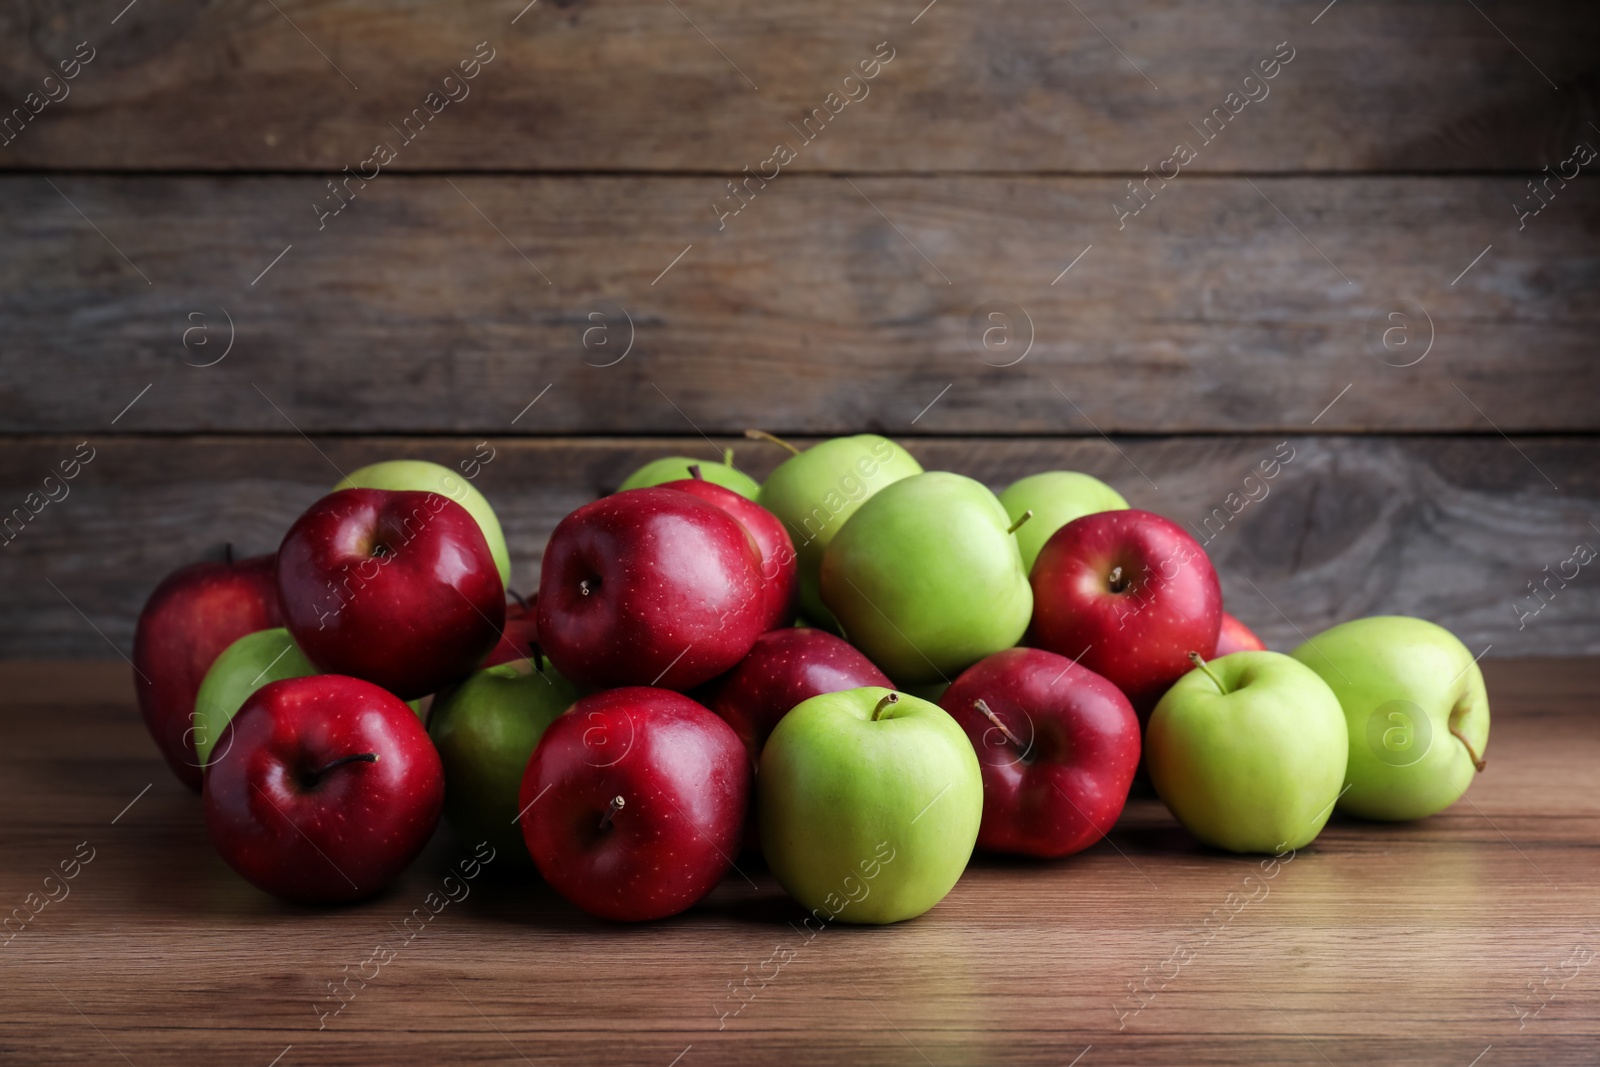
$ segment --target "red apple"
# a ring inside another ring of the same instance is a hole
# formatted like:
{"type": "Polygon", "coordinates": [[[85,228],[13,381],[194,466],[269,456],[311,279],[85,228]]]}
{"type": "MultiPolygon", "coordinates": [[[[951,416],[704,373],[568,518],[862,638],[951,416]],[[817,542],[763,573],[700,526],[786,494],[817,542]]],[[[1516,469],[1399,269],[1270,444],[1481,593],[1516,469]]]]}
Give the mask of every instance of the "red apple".
{"type": "Polygon", "coordinates": [[[731,868],[749,801],[752,774],[748,758],[733,730],[705,707],[680,694],[657,688],[635,687],[605,691],[579,701],[545,730],[527,767],[520,792],[521,824],[528,849],[544,879],[568,900],[591,914],[613,920],[638,921],[675,915],[702,899],[731,868]]]}
{"type": "Polygon", "coordinates": [[[623,491],[585,505],[562,520],[553,533],[543,559],[536,621],[543,651],[564,677],[589,686],[650,685],[685,691],[723,673],[744,657],[766,626],[760,551],[745,528],[725,510],[679,490],[654,487],[623,491]]]}
{"type": "Polygon", "coordinates": [[[1224,611],[1222,614],[1218,640],[1215,651],[1215,657],[1220,657],[1239,651],[1265,651],[1266,647],[1263,641],[1243,623],[1235,617],[1224,611]]]}
{"type": "Polygon", "coordinates": [[[415,714],[396,696],[368,682],[333,674],[270,682],[247,700],[227,727],[229,758],[209,765],[204,794],[207,829],[220,854],[241,876],[270,894],[300,902],[341,902],[370,897],[394,880],[426,844],[438,823],[445,794],[441,760],[415,714]]]}
{"type": "Polygon", "coordinates": [[[507,603],[505,609],[505,622],[499,639],[479,669],[531,658],[538,643],[537,619],[535,607],[513,592],[513,600],[507,603]]]}
{"type": "Polygon", "coordinates": [[[987,850],[1050,858],[1069,855],[1090,846],[1111,830],[1124,806],[1140,756],[1140,723],[1125,695],[1108,680],[1060,655],[1039,649],[1015,648],[993,654],[963,672],[938,701],[963,728],[978,755],[983,781],[983,816],[976,845],[987,850]]]}
{"type": "Polygon", "coordinates": [[[781,718],[801,702],[818,695],[868,686],[894,689],[892,682],[862,653],[838,636],[818,629],[801,627],[769,631],[758,638],[748,655],[736,667],[716,682],[707,705],[733,728],[754,763],[758,761],[764,743],[781,718]]]}
{"type": "Polygon", "coordinates": [[[197,692],[207,671],[219,654],[242,635],[281,626],[275,577],[275,557],[270,555],[235,561],[224,562],[200,562],[178,569],[161,582],[150,596],[138,619],[134,642],[135,691],[145,724],[178,779],[199,792],[203,774],[194,748],[193,717],[197,692]]]}
{"type": "Polygon", "coordinates": [[[726,511],[743,525],[757,545],[762,557],[761,575],[764,583],[764,598],[767,606],[765,630],[792,627],[798,611],[799,583],[797,557],[791,538],[780,520],[770,511],[739,493],[703,478],[697,464],[690,467],[693,478],[665,483],[662,487],[688,492],[726,511]]]}
{"type": "Polygon", "coordinates": [[[1144,722],[1166,689],[1192,668],[1189,652],[1213,658],[1223,612],[1220,586],[1214,568],[1200,545],[1178,525],[1149,511],[1123,510],[1083,515],[1054,533],[1041,550],[1030,575],[1035,602],[1029,643],[1075,660],[1120,687],[1144,722]]]}
{"type": "Polygon", "coordinates": [[[321,498],[296,521],[284,538],[278,555],[278,585],[285,624],[305,656],[322,672],[344,674],[370,681],[408,700],[429,694],[474,671],[498,641],[505,617],[504,591],[496,564],[478,523],[465,508],[439,493],[348,488],[321,498]]]}

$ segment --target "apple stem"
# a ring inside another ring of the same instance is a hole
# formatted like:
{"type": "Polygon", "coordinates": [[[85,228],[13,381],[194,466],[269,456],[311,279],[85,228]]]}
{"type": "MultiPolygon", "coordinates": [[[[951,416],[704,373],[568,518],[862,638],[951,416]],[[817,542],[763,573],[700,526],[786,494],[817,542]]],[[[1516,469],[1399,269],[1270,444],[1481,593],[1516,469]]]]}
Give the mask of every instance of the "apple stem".
{"type": "Polygon", "coordinates": [[[614,815],[625,807],[625,798],[619,795],[612,799],[606,811],[602,816],[599,823],[599,829],[604,830],[610,827],[614,815]]]}
{"type": "Polygon", "coordinates": [[[1027,509],[1007,530],[1007,534],[1015,534],[1018,529],[1033,517],[1034,513],[1032,509],[1027,509]]]}
{"type": "Polygon", "coordinates": [[[1111,592],[1116,593],[1121,593],[1127,588],[1127,584],[1123,578],[1123,569],[1119,564],[1111,572],[1108,577],[1108,586],[1111,592]]]}
{"type": "Polygon", "coordinates": [[[1014,733],[1009,729],[992,709],[982,699],[978,699],[973,706],[1016,748],[1019,753],[1025,753],[1026,747],[1014,733]]]}
{"type": "Polygon", "coordinates": [[[1449,732],[1459,740],[1466,749],[1475,766],[1477,772],[1481,773],[1486,768],[1486,759],[1479,756],[1471,744],[1464,735],[1457,730],[1456,726],[1452,723],[1449,727],[1449,732]]]}
{"type": "Polygon", "coordinates": [[[224,555],[226,564],[232,565],[234,561],[234,552],[232,543],[229,541],[224,543],[224,555]]]}
{"type": "Polygon", "coordinates": [[[588,596],[593,592],[592,588],[588,579],[584,579],[579,581],[579,587],[581,595],[588,596]]]}
{"type": "Polygon", "coordinates": [[[874,709],[871,717],[872,721],[879,721],[881,715],[888,707],[898,703],[899,699],[898,693],[890,692],[880,699],[874,709]]]}
{"type": "Polygon", "coordinates": [[[525,613],[528,609],[529,605],[524,597],[514,589],[508,589],[509,594],[525,613]]]}
{"type": "Polygon", "coordinates": [[[688,471],[694,480],[704,480],[704,478],[700,464],[692,464],[688,466],[688,471]]]}
{"type": "Polygon", "coordinates": [[[1221,694],[1227,695],[1228,691],[1216,674],[1210,668],[1205,659],[1196,652],[1191,651],[1187,654],[1189,660],[1212,680],[1221,694]]]}
{"type": "Polygon", "coordinates": [[[316,770],[304,776],[303,782],[307,788],[312,788],[318,785],[327,774],[338,767],[355,762],[377,763],[379,759],[379,754],[370,752],[345,756],[335,760],[316,770]]]}
{"type": "Polygon", "coordinates": [[[725,466],[733,467],[734,450],[730,447],[723,449],[723,462],[725,466]]]}
{"type": "Polygon", "coordinates": [[[786,449],[792,454],[799,455],[801,450],[789,443],[765,431],[754,429],[746,429],[745,437],[756,440],[764,440],[778,445],[786,449]]]}

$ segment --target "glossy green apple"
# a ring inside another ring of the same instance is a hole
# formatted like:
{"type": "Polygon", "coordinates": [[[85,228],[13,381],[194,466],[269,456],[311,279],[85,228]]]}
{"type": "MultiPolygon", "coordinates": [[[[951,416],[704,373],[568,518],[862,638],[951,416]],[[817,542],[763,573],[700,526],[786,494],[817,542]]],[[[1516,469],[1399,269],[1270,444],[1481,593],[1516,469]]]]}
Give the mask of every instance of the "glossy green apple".
{"type": "Polygon", "coordinates": [[[1331,814],[1345,780],[1348,743],[1344,716],[1335,695],[1316,673],[1283,653],[1251,651],[1226,655],[1181,677],[1156,705],[1146,730],[1145,759],[1152,785],[1180,823],[1204,843],[1235,852],[1274,852],[1301,847],[1315,838],[1331,814]]]}
{"type": "Polygon", "coordinates": [[[832,540],[825,554],[821,574],[822,596],[849,639],[900,686],[946,681],[986,655],[1014,646],[1026,630],[1032,613],[1032,592],[1008,515],[989,489],[969,478],[948,472],[928,472],[894,482],[865,502],[832,540]]]}
{"type": "Polygon", "coordinates": [[[671,456],[655,460],[636,470],[618,487],[618,491],[659,485],[692,477],[689,467],[698,465],[703,479],[732,490],[749,499],[756,500],[761,489],[760,483],[733,466],[733,450],[725,449],[723,463],[685,456],[671,456]]]}
{"type": "Polygon", "coordinates": [[[1051,471],[1028,476],[1012,484],[999,494],[999,500],[1014,523],[1030,510],[1033,517],[1018,530],[1016,536],[1026,570],[1030,571],[1041,548],[1053,533],[1069,522],[1084,515],[1111,510],[1126,510],[1128,502],[1110,486],[1087,474],[1068,471],[1051,471]]]}
{"type": "Polygon", "coordinates": [[[1341,811],[1369,819],[1407,820],[1425,817],[1450,806],[1465,793],[1481,767],[1488,739],[1490,712],[1483,676],[1470,651],[1450,631],[1425,620],[1400,615],[1358,619],[1331,628],[1297,648],[1291,655],[1321,676],[1342,704],[1349,734],[1349,789],[1338,803],[1341,811]]]}
{"type": "Polygon", "coordinates": [[[757,501],[783,521],[795,546],[800,580],[800,598],[802,613],[819,625],[834,627],[834,621],[821,596],[820,569],[825,549],[847,521],[866,500],[892,483],[923,472],[921,465],[896,443],[877,435],[867,434],[827,440],[788,458],[767,478],[757,501]]]}
{"type": "Polygon", "coordinates": [[[801,703],[781,719],[762,750],[757,781],[762,851],[783,888],[819,922],[892,923],[920,916],[945,897],[961,875],[972,852],[982,816],[983,782],[975,751],[958,724],[937,705],[875,686],[817,696],[801,703]]]}
{"type": "Polygon", "coordinates": [[[496,849],[530,861],[518,821],[518,796],[528,762],[545,728],[584,694],[545,662],[539,672],[526,660],[482,669],[438,697],[429,716],[428,731],[439,752],[445,772],[445,816],[462,837],[473,842],[488,840],[496,849]]]}
{"type": "Polygon", "coordinates": [[[285,628],[274,628],[251,633],[237,639],[220,654],[208,670],[197,693],[193,725],[196,754],[202,768],[209,762],[213,748],[225,728],[249,696],[269,683],[283,679],[308,677],[319,673],[298,648],[285,628]]]}
{"type": "Polygon", "coordinates": [[[505,588],[511,588],[511,566],[506,542],[498,517],[484,496],[468,479],[444,466],[427,461],[394,460],[376,463],[356,470],[335,485],[333,489],[363,488],[438,492],[464,507],[480,526],[505,588]]]}

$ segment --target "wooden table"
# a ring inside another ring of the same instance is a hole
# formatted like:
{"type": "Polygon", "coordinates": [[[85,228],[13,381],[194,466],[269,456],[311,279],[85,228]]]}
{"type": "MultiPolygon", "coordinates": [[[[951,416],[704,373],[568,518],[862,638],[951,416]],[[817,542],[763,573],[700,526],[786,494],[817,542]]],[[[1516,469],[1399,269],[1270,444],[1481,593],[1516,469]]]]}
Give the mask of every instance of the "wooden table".
{"type": "Polygon", "coordinates": [[[75,874],[1,950],[0,1056],[14,1063],[299,1065],[312,1063],[743,1064],[1231,1064],[1590,1065],[1600,1060],[1600,900],[1600,793],[1594,787],[1600,760],[1600,671],[1595,660],[1486,661],[1495,717],[1487,772],[1453,810],[1414,825],[1367,825],[1336,817],[1318,841],[1267,876],[1256,861],[1200,849],[1152,799],[1134,802],[1110,839],[1054,865],[979,858],[946,901],[922,919],[886,929],[829,928],[808,940],[773,878],[758,868],[730,876],[705,904],[674,920],[630,928],[595,922],[501,860],[491,863],[412,937],[403,925],[472,849],[445,829],[393,890],[361,906],[332,910],[283,906],[236,878],[208,845],[198,802],[168,775],[135,716],[126,664],[0,664],[6,740],[0,747],[0,902],[18,909],[64,861],[75,874]],[[374,971],[338,1012],[328,983],[374,971]]]}

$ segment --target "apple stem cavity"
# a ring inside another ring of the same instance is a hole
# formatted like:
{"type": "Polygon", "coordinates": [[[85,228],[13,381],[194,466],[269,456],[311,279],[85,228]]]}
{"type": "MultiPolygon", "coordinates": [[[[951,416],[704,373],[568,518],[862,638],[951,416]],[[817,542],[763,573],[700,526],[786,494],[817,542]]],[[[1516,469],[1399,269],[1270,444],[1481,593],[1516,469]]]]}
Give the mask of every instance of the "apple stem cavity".
{"type": "Polygon", "coordinates": [[[1013,523],[1007,529],[1007,534],[1015,534],[1017,530],[1033,517],[1034,513],[1032,509],[1028,509],[1013,523]]]}
{"type": "Polygon", "coordinates": [[[898,703],[900,698],[898,693],[890,692],[878,701],[871,715],[871,721],[879,721],[881,715],[887,708],[898,703]]]}
{"type": "Polygon", "coordinates": [[[1220,679],[1210,668],[1205,659],[1196,652],[1190,651],[1187,655],[1189,660],[1212,680],[1222,695],[1227,695],[1228,691],[1220,679]]]}
{"type": "Polygon", "coordinates": [[[1455,724],[1451,723],[1448,731],[1463,745],[1473,762],[1477,772],[1482,773],[1486,766],[1486,759],[1479,756],[1472,745],[1463,734],[1458,731],[1455,724]]]}
{"type": "Polygon", "coordinates": [[[1017,751],[1021,755],[1026,755],[1027,747],[1003,722],[984,700],[979,699],[974,702],[975,709],[981,713],[1004,737],[1017,751]]]}
{"type": "Polygon", "coordinates": [[[369,752],[351,755],[339,758],[325,765],[302,776],[302,783],[305,788],[316,788],[327,774],[341,766],[357,762],[376,763],[380,758],[378,754],[369,752]]]}
{"type": "Polygon", "coordinates": [[[599,829],[603,831],[610,827],[614,816],[625,807],[625,798],[619,795],[612,799],[606,811],[602,816],[599,823],[599,829]]]}
{"type": "Polygon", "coordinates": [[[694,480],[703,481],[704,478],[700,464],[692,464],[687,467],[689,473],[694,480]]]}
{"type": "Polygon", "coordinates": [[[746,429],[745,436],[750,439],[768,441],[788,450],[791,454],[798,455],[802,451],[789,443],[765,431],[754,429],[746,429]]]}

